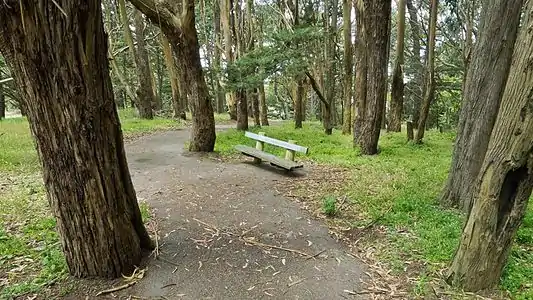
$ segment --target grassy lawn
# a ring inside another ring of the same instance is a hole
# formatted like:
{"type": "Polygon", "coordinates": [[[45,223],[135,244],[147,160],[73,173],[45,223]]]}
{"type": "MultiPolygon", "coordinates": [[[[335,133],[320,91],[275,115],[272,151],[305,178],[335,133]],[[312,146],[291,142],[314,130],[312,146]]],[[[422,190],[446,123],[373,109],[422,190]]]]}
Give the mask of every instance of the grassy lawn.
{"type": "MultiPolygon", "coordinates": [[[[300,159],[348,169],[347,179],[340,190],[319,192],[314,196],[315,207],[331,215],[337,199],[348,198],[350,205],[349,209],[328,220],[332,226],[336,224],[348,224],[353,228],[360,228],[371,222],[375,222],[374,228],[379,228],[379,235],[361,239],[365,248],[377,249],[378,260],[388,263],[388,267],[396,274],[415,278],[410,293],[423,298],[434,295],[428,283],[435,280],[450,261],[458,244],[464,218],[458,211],[441,209],[436,202],[446,179],[451,157],[454,135],[450,133],[427,132],[424,145],[415,145],[406,143],[405,133],[398,134],[383,133],[380,140],[380,154],[376,156],[362,156],[352,146],[352,136],[341,136],[339,130],[329,137],[323,134],[321,125],[316,123],[306,123],[303,129],[295,130],[291,122],[284,125],[250,130],[255,132],[262,131],[268,136],[283,140],[295,140],[300,144],[310,148],[309,156],[300,159]]],[[[500,286],[515,299],[533,299],[533,204],[519,232],[500,286]]],[[[234,155],[233,145],[240,144],[252,146],[256,144],[235,129],[218,134],[216,150],[225,155],[234,155]]],[[[282,155],[283,151],[276,147],[266,146],[269,152],[282,155]]],[[[325,188],[329,182],[323,182],[325,188]]],[[[295,195],[299,191],[290,191],[295,195]]]]}
{"type": "MultiPolygon", "coordinates": [[[[55,219],[51,216],[46,199],[41,177],[39,172],[40,166],[26,119],[22,118],[0,120],[0,299],[10,299],[23,295],[38,294],[46,299],[50,296],[59,296],[69,291],[70,286],[62,282],[59,288],[51,289],[52,284],[67,278],[67,270],[55,228],[55,219]]],[[[142,120],[135,117],[135,112],[131,110],[119,111],[125,139],[152,131],[173,128],[180,126],[175,120],[158,118],[151,120],[142,120]]],[[[148,216],[148,209],[145,204],[141,204],[141,209],[144,217],[148,216]]]]}

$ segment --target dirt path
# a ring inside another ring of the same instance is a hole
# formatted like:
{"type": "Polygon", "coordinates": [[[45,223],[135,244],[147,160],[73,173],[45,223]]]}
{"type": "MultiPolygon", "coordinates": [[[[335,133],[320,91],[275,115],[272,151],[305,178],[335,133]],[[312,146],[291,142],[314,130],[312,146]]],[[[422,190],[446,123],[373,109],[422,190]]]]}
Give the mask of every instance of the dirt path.
{"type": "MultiPolygon", "coordinates": [[[[359,280],[362,273],[362,263],[346,253],[345,248],[329,236],[328,230],[321,222],[311,219],[307,213],[275,191],[274,181],[283,180],[287,175],[269,168],[243,163],[223,163],[211,158],[191,155],[182,150],[190,134],[187,130],[160,133],[143,137],[127,146],[128,158],[133,179],[139,198],[144,199],[154,209],[159,222],[162,261],[148,258],[146,276],[132,287],[117,294],[123,299],[132,296],[158,299],[354,299],[343,290],[358,290],[359,280]],[[317,257],[309,258],[283,250],[260,247],[256,244],[245,244],[244,239],[301,251],[317,257]]],[[[293,176],[306,176],[304,171],[293,176]]]]}

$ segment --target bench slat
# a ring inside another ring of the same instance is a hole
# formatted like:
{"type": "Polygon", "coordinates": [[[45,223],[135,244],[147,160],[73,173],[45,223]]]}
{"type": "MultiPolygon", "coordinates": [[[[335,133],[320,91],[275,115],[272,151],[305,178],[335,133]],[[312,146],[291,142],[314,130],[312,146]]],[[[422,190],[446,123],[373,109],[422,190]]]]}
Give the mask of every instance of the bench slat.
{"type": "Polygon", "coordinates": [[[286,149],[287,149],[299,152],[306,154],[308,153],[308,149],[309,148],[298,145],[293,144],[275,139],[265,136],[260,135],[250,132],[245,132],[245,136],[252,139],[257,140],[273,145],[286,149]]]}
{"type": "Polygon", "coordinates": [[[280,158],[276,156],[262,151],[248,146],[240,145],[236,145],[235,149],[244,154],[248,156],[254,157],[270,163],[273,165],[277,166],[290,171],[297,168],[302,168],[303,164],[298,163],[280,158]]]}

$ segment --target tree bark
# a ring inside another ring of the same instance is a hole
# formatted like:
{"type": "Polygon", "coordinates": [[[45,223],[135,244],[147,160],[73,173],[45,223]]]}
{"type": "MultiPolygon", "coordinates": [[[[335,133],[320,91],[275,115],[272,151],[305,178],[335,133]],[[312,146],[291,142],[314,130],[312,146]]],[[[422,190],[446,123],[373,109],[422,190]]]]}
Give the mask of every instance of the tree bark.
{"type": "Polygon", "coordinates": [[[189,99],[189,105],[192,115],[192,121],[191,138],[189,150],[195,152],[208,152],[213,151],[216,138],[213,107],[212,107],[200,60],[199,47],[195,25],[194,0],[184,0],[182,11],[177,11],[175,7],[168,6],[163,3],[152,0],[130,0],[130,2],[146,15],[155,25],[159,26],[170,42],[177,62],[179,74],[184,83],[180,90],[180,95],[188,95],[189,99]]]}
{"type": "MultiPolygon", "coordinates": [[[[226,69],[231,63],[232,65],[234,59],[232,47],[233,45],[233,40],[231,28],[231,24],[230,24],[232,17],[231,11],[232,11],[232,0],[220,0],[220,16],[222,25],[222,29],[224,38],[224,52],[226,63],[226,69]]],[[[227,92],[225,98],[226,96],[226,104],[228,108],[228,112],[231,120],[237,120],[237,112],[235,94],[232,92],[227,92]]],[[[229,72],[229,70],[226,71],[229,72]]]]}
{"type": "Polygon", "coordinates": [[[139,116],[145,119],[153,119],[153,104],[155,103],[153,85],[153,75],[151,71],[148,53],[146,49],[144,32],[145,28],[141,13],[137,9],[134,12],[135,36],[137,43],[135,61],[136,61],[137,71],[139,82],[137,93],[139,116]]]}
{"type": "Polygon", "coordinates": [[[12,72],[23,96],[32,134],[35,140],[43,171],[44,181],[51,209],[57,221],[57,229],[70,273],[78,277],[96,276],[112,278],[130,274],[140,262],[143,249],[152,249],[152,244],[143,223],[130,176],[124,150],[122,134],[114,100],[107,59],[107,38],[104,32],[100,1],[44,1],[39,6],[29,2],[7,1],[0,2],[0,50],[12,66],[12,72]]]}
{"type": "Polygon", "coordinates": [[[221,50],[220,48],[222,44],[221,26],[220,13],[220,6],[217,1],[213,1],[214,6],[213,9],[214,18],[213,16],[214,36],[215,41],[214,46],[214,66],[213,66],[216,71],[216,75],[214,79],[215,93],[215,99],[217,110],[216,108],[217,113],[225,113],[224,106],[225,98],[223,90],[221,86],[219,78],[221,75],[221,50]]]}
{"type": "MultiPolygon", "coordinates": [[[[386,98],[385,83],[387,79],[387,51],[389,27],[391,12],[391,0],[360,0],[363,6],[358,8],[362,13],[363,19],[364,43],[358,47],[365,47],[364,55],[361,59],[366,60],[367,71],[366,80],[366,106],[364,111],[362,111],[362,121],[358,129],[358,142],[362,154],[372,155],[378,152],[378,143],[383,115],[382,111],[384,107],[386,98]]],[[[362,78],[358,80],[363,80],[366,78],[362,78]]]]}
{"type": "Polygon", "coordinates": [[[181,103],[179,87],[179,80],[177,75],[176,66],[169,41],[163,33],[161,36],[161,43],[167,69],[169,75],[169,79],[171,87],[172,97],[172,105],[174,113],[174,118],[180,118],[184,120],[186,119],[186,113],[183,106],[181,103]]]}
{"type": "Polygon", "coordinates": [[[479,29],[480,33],[473,50],[472,59],[467,76],[458,127],[449,175],[440,200],[441,205],[458,207],[467,212],[472,205],[471,184],[478,176],[488,145],[490,137],[502,98],[503,88],[506,84],[520,20],[520,10],[524,0],[507,1],[503,0],[491,0],[485,4],[482,10],[481,23],[479,29]]]}
{"type": "Polygon", "coordinates": [[[524,18],[517,41],[507,82],[503,94],[500,110],[498,114],[483,163],[476,181],[473,193],[474,203],[462,235],[461,242],[448,274],[448,281],[469,291],[476,291],[497,286],[510,251],[513,239],[524,217],[533,186],[533,100],[530,92],[533,85],[533,67],[531,63],[533,56],[533,33],[530,29],[533,25],[533,1],[527,0],[524,18]]]}
{"type": "Polygon", "coordinates": [[[391,92],[391,98],[389,120],[388,131],[395,132],[401,132],[401,127],[403,112],[404,83],[403,78],[404,50],[405,22],[405,0],[399,0],[398,5],[397,28],[396,60],[393,74],[391,92]]]}
{"type": "Polygon", "coordinates": [[[261,125],[264,126],[269,126],[268,115],[268,111],[266,103],[266,97],[263,83],[262,82],[259,86],[259,95],[260,113],[261,125]]]}
{"type": "MultiPolygon", "coordinates": [[[[0,84],[0,120],[4,119],[5,117],[6,106],[5,101],[5,97],[3,89],[3,84],[0,84]]],[[[0,75],[0,80],[2,79],[0,75]]]]}
{"type": "Polygon", "coordinates": [[[295,128],[298,129],[302,128],[303,116],[303,97],[304,91],[303,80],[297,80],[296,85],[295,83],[294,94],[295,99],[294,102],[294,110],[295,128]]]}
{"type": "Polygon", "coordinates": [[[327,43],[325,47],[326,71],[325,75],[326,79],[326,99],[329,105],[327,106],[323,106],[323,124],[326,135],[331,135],[334,123],[335,123],[335,79],[334,72],[336,67],[335,50],[335,40],[337,28],[338,4],[338,0],[328,0],[329,8],[331,12],[331,18],[329,22],[327,34],[327,43]]]}
{"type": "Polygon", "coordinates": [[[428,116],[431,103],[433,101],[435,92],[435,72],[434,68],[435,62],[435,53],[436,31],[436,27],[438,4],[438,0],[431,0],[431,6],[430,19],[428,43],[428,52],[426,80],[424,91],[424,97],[422,107],[420,111],[420,117],[414,142],[417,143],[421,143],[424,136],[426,123],[428,116]]]}
{"type": "Polygon", "coordinates": [[[354,146],[360,144],[361,130],[365,119],[367,88],[367,77],[368,69],[366,56],[365,31],[365,25],[363,18],[364,5],[363,0],[354,0],[354,7],[356,18],[356,39],[355,43],[356,53],[356,64],[355,87],[355,91],[356,99],[355,104],[354,127],[353,132],[354,142],[354,146]]]}
{"type": "Polygon", "coordinates": [[[237,103],[237,130],[241,130],[243,131],[248,130],[248,119],[247,115],[248,115],[247,109],[248,110],[246,98],[246,92],[241,89],[236,92],[235,91],[235,96],[237,103]]]}
{"type": "Polygon", "coordinates": [[[352,84],[353,64],[352,43],[351,28],[352,30],[351,21],[351,0],[343,0],[343,26],[344,48],[344,92],[343,122],[342,133],[346,135],[351,134],[352,122],[352,84]]]}
{"type": "Polygon", "coordinates": [[[423,67],[421,59],[420,30],[420,26],[418,21],[417,12],[412,0],[405,0],[409,15],[409,20],[411,31],[413,59],[414,71],[412,83],[409,84],[410,88],[410,113],[413,124],[418,124],[422,96],[423,76],[423,67]]]}
{"type": "Polygon", "coordinates": [[[252,93],[251,93],[253,112],[254,120],[254,124],[256,127],[260,127],[261,125],[260,114],[259,97],[258,93],[258,89],[254,89],[252,93]]]}

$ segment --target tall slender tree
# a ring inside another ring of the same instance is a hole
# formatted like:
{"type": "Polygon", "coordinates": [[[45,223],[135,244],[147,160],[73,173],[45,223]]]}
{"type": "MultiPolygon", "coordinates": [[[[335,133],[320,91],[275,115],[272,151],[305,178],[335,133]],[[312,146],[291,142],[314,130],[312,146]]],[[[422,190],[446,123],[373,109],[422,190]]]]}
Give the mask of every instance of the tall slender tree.
{"type": "Polygon", "coordinates": [[[435,46],[436,38],[437,16],[438,7],[439,3],[438,0],[431,0],[430,17],[429,31],[427,52],[426,71],[424,90],[424,96],[422,106],[420,112],[420,117],[414,142],[417,143],[421,143],[424,136],[427,118],[428,118],[430,106],[435,96],[435,46]]]}
{"type": "MultiPolygon", "coordinates": [[[[512,58],[508,79],[505,84],[501,104],[477,180],[470,183],[475,186],[471,195],[475,200],[462,236],[460,246],[456,253],[447,278],[452,284],[460,286],[469,291],[476,291],[497,285],[511,249],[512,242],[526,212],[533,185],[533,99],[531,95],[533,84],[533,32],[529,29],[533,28],[533,0],[526,0],[524,16],[512,58]]],[[[501,1],[488,1],[485,5],[495,4],[501,1]]],[[[502,18],[501,7],[496,18],[502,18]]],[[[495,13],[496,9],[487,8],[495,13]]],[[[492,36],[493,32],[485,33],[492,36]]],[[[486,21],[492,17],[487,17],[486,21]]]]}
{"type": "Polygon", "coordinates": [[[352,37],[351,33],[352,29],[351,17],[352,5],[352,0],[343,0],[343,19],[344,57],[343,61],[344,65],[344,74],[343,78],[344,90],[343,95],[344,99],[343,108],[343,121],[342,134],[350,134],[352,126],[352,80],[353,70],[352,37]]]}
{"type": "MultiPolygon", "coordinates": [[[[223,41],[223,37],[221,33],[220,3],[219,2],[224,0],[213,0],[213,17],[214,39],[214,65],[215,73],[216,77],[220,77],[222,65],[221,64],[221,46],[223,41]]],[[[215,94],[216,109],[217,113],[223,113],[225,108],[224,109],[225,96],[219,78],[214,78],[215,94]]]]}
{"type": "Polygon", "coordinates": [[[156,101],[154,98],[154,83],[155,81],[151,70],[149,57],[145,42],[145,25],[141,14],[138,10],[134,10],[135,37],[137,44],[135,49],[136,53],[135,58],[136,68],[139,80],[139,83],[137,93],[139,114],[142,118],[153,119],[153,108],[156,101]]]}
{"type": "Polygon", "coordinates": [[[322,120],[324,128],[326,134],[332,134],[333,126],[335,122],[335,76],[334,72],[336,67],[336,57],[335,59],[337,25],[338,17],[338,0],[327,0],[326,3],[327,11],[331,12],[331,16],[328,20],[328,26],[325,50],[326,69],[325,76],[326,85],[325,94],[328,105],[323,105],[323,120],[322,120]]]}
{"type": "MultiPolygon", "coordinates": [[[[232,8],[232,0],[219,0],[220,6],[220,15],[222,27],[224,44],[224,52],[226,67],[232,64],[234,60],[233,44],[234,44],[233,36],[231,28],[232,28],[231,24],[233,19],[232,8]]],[[[228,112],[232,120],[237,120],[237,112],[235,94],[229,90],[226,94],[226,103],[228,108],[228,112]]],[[[228,77],[230,72],[227,69],[228,77]]]]}
{"type": "Polygon", "coordinates": [[[403,113],[403,106],[404,88],[403,75],[404,53],[405,22],[405,15],[406,5],[405,0],[398,0],[397,27],[397,32],[396,59],[393,74],[391,90],[391,101],[389,118],[388,131],[396,132],[400,132],[403,113]]]}
{"type": "Polygon", "coordinates": [[[170,86],[171,84],[172,101],[172,105],[174,113],[174,118],[180,118],[184,120],[186,119],[186,114],[184,105],[180,94],[179,85],[179,80],[172,51],[171,46],[168,40],[165,35],[161,35],[161,43],[163,51],[165,62],[169,76],[170,86]]]}
{"type": "Polygon", "coordinates": [[[409,21],[412,45],[411,67],[413,70],[413,79],[408,83],[410,100],[410,118],[413,124],[418,124],[422,97],[423,97],[423,69],[424,69],[421,58],[421,46],[420,42],[421,32],[417,14],[417,10],[413,3],[414,0],[405,0],[408,12],[409,12],[409,21]]]}
{"type": "Polygon", "coordinates": [[[57,221],[57,229],[70,273],[75,276],[82,277],[90,276],[117,277],[128,274],[140,263],[143,249],[152,249],[152,243],[143,224],[129,172],[108,68],[107,41],[102,20],[101,1],[64,0],[42,1],[38,6],[31,2],[7,0],[0,2],[0,51],[9,62],[17,85],[24,88],[20,89],[42,167],[44,182],[52,212],[57,221]]]}
{"type": "Polygon", "coordinates": [[[184,0],[181,5],[162,2],[157,2],[154,0],[129,0],[133,5],[147,16],[155,25],[159,26],[162,31],[167,37],[172,47],[182,82],[181,96],[187,94],[192,115],[192,120],[191,141],[189,147],[189,151],[202,152],[206,152],[213,151],[216,138],[215,129],[214,114],[207,85],[204,76],[200,59],[199,47],[195,22],[195,4],[193,0],[184,0]]]}

